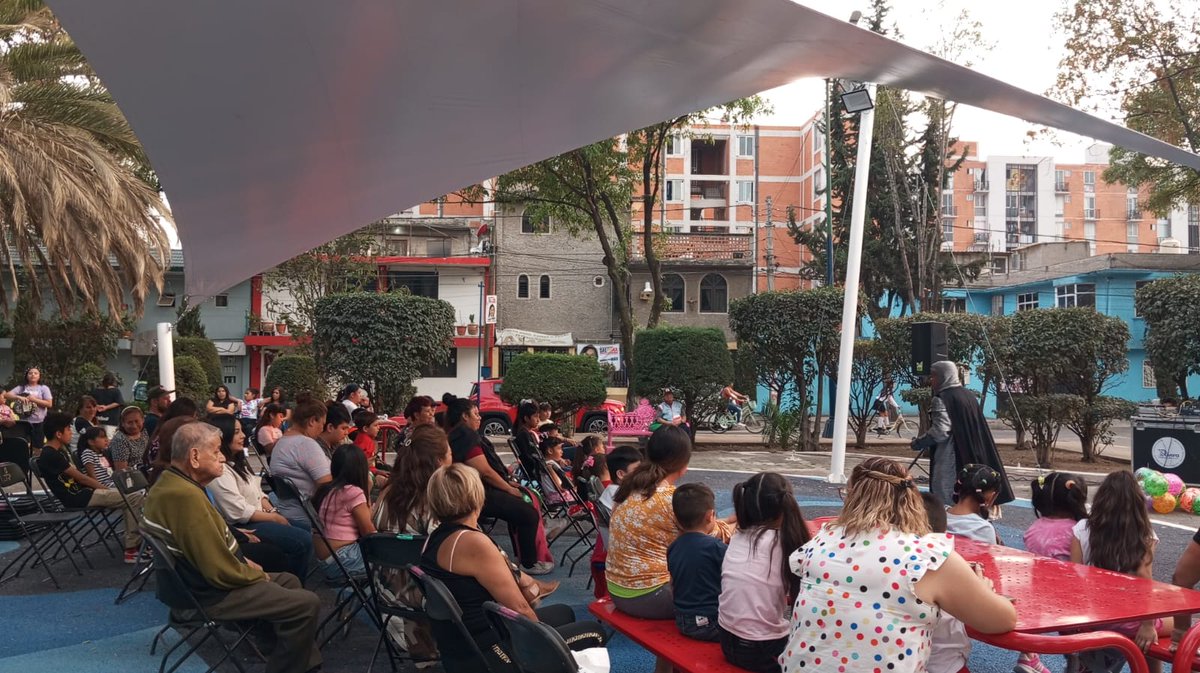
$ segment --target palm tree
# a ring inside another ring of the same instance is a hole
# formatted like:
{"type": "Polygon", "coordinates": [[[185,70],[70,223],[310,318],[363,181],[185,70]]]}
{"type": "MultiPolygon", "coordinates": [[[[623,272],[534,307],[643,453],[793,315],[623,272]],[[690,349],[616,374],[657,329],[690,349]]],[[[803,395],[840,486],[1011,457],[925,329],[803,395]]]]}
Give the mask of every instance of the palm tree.
{"type": "Polygon", "coordinates": [[[150,287],[161,288],[164,267],[169,263],[169,244],[162,225],[170,214],[159,195],[157,182],[140,145],[129,124],[75,45],[40,0],[0,0],[0,236],[0,288],[0,308],[7,311],[22,290],[38,301],[48,289],[61,311],[99,309],[102,299],[115,316],[129,291],[135,313],[140,311],[150,287]]]}

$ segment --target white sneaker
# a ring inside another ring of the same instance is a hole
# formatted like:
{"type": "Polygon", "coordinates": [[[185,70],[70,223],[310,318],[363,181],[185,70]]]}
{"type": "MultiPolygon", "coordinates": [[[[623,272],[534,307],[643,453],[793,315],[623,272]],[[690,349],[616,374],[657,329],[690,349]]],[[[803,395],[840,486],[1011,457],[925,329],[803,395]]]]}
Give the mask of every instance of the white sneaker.
{"type": "Polygon", "coordinates": [[[535,563],[533,566],[521,568],[525,573],[532,576],[546,575],[553,571],[554,567],[553,562],[544,561],[535,563]]]}

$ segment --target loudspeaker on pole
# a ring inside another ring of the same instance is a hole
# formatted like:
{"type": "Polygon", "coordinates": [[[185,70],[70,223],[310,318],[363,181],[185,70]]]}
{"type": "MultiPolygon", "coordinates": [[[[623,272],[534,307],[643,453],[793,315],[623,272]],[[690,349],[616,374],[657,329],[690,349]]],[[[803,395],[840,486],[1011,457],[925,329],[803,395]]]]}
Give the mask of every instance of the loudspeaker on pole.
{"type": "Polygon", "coordinates": [[[921,322],[912,324],[912,373],[916,376],[928,376],[931,371],[932,364],[939,361],[948,359],[947,324],[938,322],[921,322]]]}

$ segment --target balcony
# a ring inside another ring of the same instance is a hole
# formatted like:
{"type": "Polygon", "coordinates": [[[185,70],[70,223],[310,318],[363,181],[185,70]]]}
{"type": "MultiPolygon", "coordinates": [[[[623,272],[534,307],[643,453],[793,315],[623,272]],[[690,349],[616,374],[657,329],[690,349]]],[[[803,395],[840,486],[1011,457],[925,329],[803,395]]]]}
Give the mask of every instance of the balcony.
{"type": "MultiPolygon", "coordinates": [[[[665,261],[738,262],[753,264],[752,235],[744,234],[714,233],[654,233],[655,250],[659,258],[665,261]]],[[[633,259],[644,259],[642,232],[633,232],[632,238],[631,255],[633,259]]]]}
{"type": "Polygon", "coordinates": [[[989,191],[989,181],[985,178],[979,178],[974,180],[974,191],[979,192],[985,192],[989,191]]]}
{"type": "Polygon", "coordinates": [[[1065,193],[1069,191],[1069,187],[1067,181],[1062,180],[1055,182],[1055,191],[1058,193],[1065,193]]]}
{"type": "Polygon", "coordinates": [[[1132,222],[1137,222],[1141,220],[1143,216],[1142,211],[1135,209],[1127,209],[1127,221],[1132,222]]]}
{"type": "Polygon", "coordinates": [[[1092,209],[1084,209],[1084,220],[1096,220],[1100,219],[1100,211],[1094,208],[1092,209]]]}
{"type": "Polygon", "coordinates": [[[973,238],[974,243],[988,243],[990,239],[990,232],[975,232],[973,238]]]}
{"type": "Polygon", "coordinates": [[[957,206],[951,205],[941,205],[941,215],[945,217],[957,217],[957,206]]]}

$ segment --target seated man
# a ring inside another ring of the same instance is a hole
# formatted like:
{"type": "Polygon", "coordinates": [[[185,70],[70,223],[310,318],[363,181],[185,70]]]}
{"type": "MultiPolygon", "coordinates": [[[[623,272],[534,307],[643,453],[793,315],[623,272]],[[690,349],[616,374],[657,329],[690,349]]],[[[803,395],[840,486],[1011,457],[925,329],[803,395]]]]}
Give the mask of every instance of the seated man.
{"type": "Polygon", "coordinates": [[[662,425],[672,425],[681,426],[688,428],[687,420],[683,414],[682,405],[679,401],[675,400],[672,389],[665,389],[663,395],[663,402],[658,405],[656,423],[651,425],[651,431],[662,425]]]}
{"type": "Polygon", "coordinates": [[[145,523],[148,532],[164,542],[177,556],[181,573],[212,618],[224,621],[261,620],[271,625],[275,642],[264,649],[270,652],[266,667],[267,673],[295,673],[319,670],[321,658],[316,639],[320,601],[315,594],[302,588],[300,580],[289,573],[267,574],[257,564],[246,560],[225,521],[206,496],[205,486],[223,473],[224,459],[220,449],[221,432],[207,423],[191,423],[178,428],[171,442],[171,462],[150,491],[145,504],[145,523]]]}
{"type": "MultiPolygon", "coordinates": [[[[61,412],[49,412],[46,416],[43,427],[47,441],[37,459],[37,465],[50,490],[68,509],[97,508],[123,511],[125,562],[131,564],[136,563],[141,540],[136,518],[126,507],[118,491],[108,488],[81,470],[74,462],[69,446],[73,430],[71,416],[61,412]]],[[[135,509],[141,506],[143,498],[141,492],[129,495],[129,502],[135,509]]]]}

